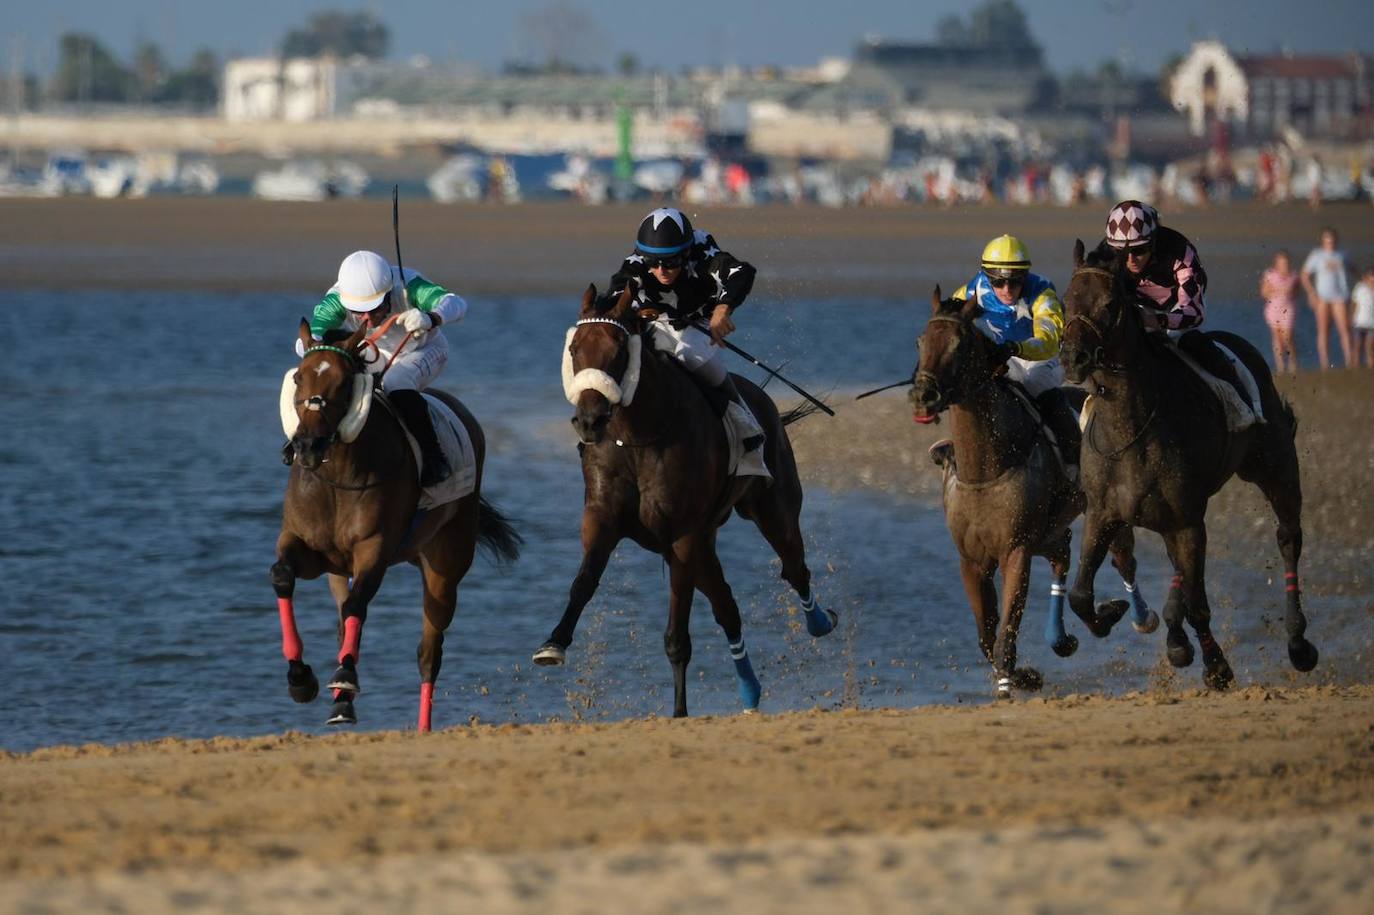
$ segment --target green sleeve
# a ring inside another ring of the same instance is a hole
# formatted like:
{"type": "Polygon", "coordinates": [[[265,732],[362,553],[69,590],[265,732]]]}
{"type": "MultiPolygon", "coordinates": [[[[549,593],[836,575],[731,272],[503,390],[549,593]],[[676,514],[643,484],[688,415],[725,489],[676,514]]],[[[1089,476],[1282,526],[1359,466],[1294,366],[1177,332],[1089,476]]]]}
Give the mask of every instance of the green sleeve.
{"type": "Polygon", "coordinates": [[[331,292],[324,297],[314,310],[310,322],[311,335],[317,338],[323,338],[326,332],[341,327],[347,315],[346,311],[337,293],[331,292]]]}
{"type": "Polygon", "coordinates": [[[427,313],[433,310],[442,298],[449,294],[448,290],[417,274],[406,285],[407,298],[412,306],[427,313]]]}

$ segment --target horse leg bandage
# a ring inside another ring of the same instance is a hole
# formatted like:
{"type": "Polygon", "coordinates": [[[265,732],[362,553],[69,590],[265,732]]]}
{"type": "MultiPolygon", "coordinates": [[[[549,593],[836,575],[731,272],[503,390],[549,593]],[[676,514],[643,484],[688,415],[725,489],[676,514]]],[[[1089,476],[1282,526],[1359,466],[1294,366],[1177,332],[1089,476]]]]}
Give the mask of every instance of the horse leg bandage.
{"type": "Polygon", "coordinates": [[[431,729],[433,690],[435,685],[431,682],[421,683],[418,730],[423,733],[428,733],[431,729]]]}
{"type": "Polygon", "coordinates": [[[286,597],[279,597],[277,601],[282,635],[282,648],[285,659],[289,661],[301,661],[303,653],[303,646],[295,620],[293,602],[292,598],[286,597]]]}
{"type": "Polygon", "coordinates": [[[362,622],[361,618],[357,616],[349,616],[344,619],[344,634],[338,658],[340,665],[350,658],[355,665],[359,657],[362,622]]]}
{"type": "Polygon", "coordinates": [[[761,685],[752,667],[743,639],[729,643],[729,649],[737,673],[739,693],[744,711],[749,712],[757,709],[761,695],[761,685]]]}
{"type": "Polygon", "coordinates": [[[1046,642],[1051,646],[1060,645],[1067,635],[1064,625],[1063,614],[1066,592],[1066,578],[1058,578],[1050,584],[1050,603],[1049,614],[1046,622],[1045,635],[1046,642]]]}

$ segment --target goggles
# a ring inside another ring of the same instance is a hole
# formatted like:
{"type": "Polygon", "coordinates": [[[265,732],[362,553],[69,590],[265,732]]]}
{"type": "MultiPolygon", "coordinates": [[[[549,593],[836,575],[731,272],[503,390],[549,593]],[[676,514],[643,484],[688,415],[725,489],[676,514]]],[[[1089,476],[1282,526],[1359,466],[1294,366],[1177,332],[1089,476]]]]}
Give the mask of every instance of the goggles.
{"type": "Polygon", "coordinates": [[[1010,286],[1019,287],[1023,286],[1025,282],[1025,275],[1016,274],[1018,275],[990,277],[990,284],[993,288],[998,289],[1006,288],[1010,286]]]}
{"type": "Polygon", "coordinates": [[[645,256],[645,264],[648,269],[680,269],[685,265],[686,259],[685,254],[677,254],[669,256],[645,256]]]}

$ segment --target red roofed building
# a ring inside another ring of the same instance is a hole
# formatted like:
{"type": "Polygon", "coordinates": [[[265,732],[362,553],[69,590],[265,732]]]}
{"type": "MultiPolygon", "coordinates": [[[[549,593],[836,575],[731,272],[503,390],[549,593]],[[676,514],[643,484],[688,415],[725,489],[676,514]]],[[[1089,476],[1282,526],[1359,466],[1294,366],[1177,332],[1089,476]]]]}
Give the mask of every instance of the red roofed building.
{"type": "Polygon", "coordinates": [[[1187,119],[1194,135],[1209,133],[1222,123],[1238,135],[1261,140],[1290,126],[1310,138],[1351,138],[1371,135],[1371,86],[1374,81],[1374,59],[1357,54],[1337,55],[1232,55],[1219,41],[1198,42],[1176,69],[1170,81],[1170,101],[1187,119]]]}

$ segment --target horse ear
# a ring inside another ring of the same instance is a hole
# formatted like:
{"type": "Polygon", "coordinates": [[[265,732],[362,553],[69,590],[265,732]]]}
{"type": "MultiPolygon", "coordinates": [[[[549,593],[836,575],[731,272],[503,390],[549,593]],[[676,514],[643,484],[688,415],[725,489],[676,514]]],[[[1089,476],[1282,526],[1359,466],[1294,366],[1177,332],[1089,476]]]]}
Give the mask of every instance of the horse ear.
{"type": "Polygon", "coordinates": [[[634,291],[632,285],[627,283],[627,284],[615,306],[616,310],[622,313],[628,308],[634,297],[634,291]]]}
{"type": "Polygon", "coordinates": [[[1084,242],[1080,239],[1076,239],[1073,251],[1075,269],[1082,267],[1084,261],[1085,249],[1084,242]]]}
{"type": "Polygon", "coordinates": [[[984,310],[978,301],[976,297],[971,297],[964,301],[960,309],[960,315],[974,321],[983,314],[984,310]]]}
{"type": "Polygon", "coordinates": [[[582,298],[581,311],[581,316],[585,317],[589,315],[593,309],[597,294],[597,290],[594,284],[589,284],[582,298]]]}
{"type": "Polygon", "coordinates": [[[931,300],[932,306],[932,314],[938,313],[940,309],[942,301],[942,293],[940,285],[936,284],[932,292],[932,296],[931,300]]]}
{"type": "Polygon", "coordinates": [[[365,325],[360,327],[351,335],[344,342],[341,348],[350,353],[357,353],[362,345],[369,328],[365,325]]]}
{"type": "Polygon", "coordinates": [[[302,317],[299,328],[299,336],[303,349],[308,349],[315,344],[312,336],[309,322],[306,318],[302,317]]]}

